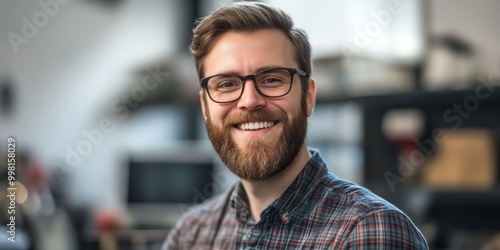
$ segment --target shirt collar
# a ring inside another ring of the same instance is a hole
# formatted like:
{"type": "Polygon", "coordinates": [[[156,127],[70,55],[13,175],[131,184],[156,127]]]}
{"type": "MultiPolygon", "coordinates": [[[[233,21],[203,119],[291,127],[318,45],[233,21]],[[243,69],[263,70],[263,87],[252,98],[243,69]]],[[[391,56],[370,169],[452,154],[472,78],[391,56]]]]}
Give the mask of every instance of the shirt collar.
{"type": "Polygon", "coordinates": [[[250,210],[248,204],[248,198],[240,180],[234,184],[233,189],[231,192],[230,200],[230,204],[236,213],[237,218],[241,221],[246,221],[250,219],[254,219],[251,217],[250,210]]]}
{"type": "MultiPolygon", "coordinates": [[[[304,168],[297,177],[282,195],[276,200],[270,204],[270,206],[263,211],[261,218],[267,213],[274,209],[279,215],[283,223],[287,224],[295,220],[300,219],[300,211],[304,204],[309,200],[308,197],[311,196],[315,188],[325,177],[328,171],[325,162],[317,149],[309,149],[311,157],[304,168]]],[[[240,181],[238,181],[231,192],[230,203],[231,207],[235,209],[237,217],[242,221],[246,221],[251,218],[251,217],[248,205],[248,199],[240,181]]]]}
{"type": "Polygon", "coordinates": [[[310,202],[310,197],[316,188],[327,174],[328,170],[325,162],[317,149],[310,149],[311,157],[304,168],[297,177],[282,195],[269,206],[274,207],[279,214],[282,222],[286,224],[298,220],[302,217],[300,212],[304,205],[310,202]]]}

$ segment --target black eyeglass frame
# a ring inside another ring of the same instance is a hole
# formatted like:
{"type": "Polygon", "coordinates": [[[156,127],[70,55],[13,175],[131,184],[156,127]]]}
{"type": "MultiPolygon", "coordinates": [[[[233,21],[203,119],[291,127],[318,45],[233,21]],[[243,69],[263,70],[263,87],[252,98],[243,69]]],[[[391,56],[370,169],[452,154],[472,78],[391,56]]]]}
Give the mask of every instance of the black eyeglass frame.
{"type": "Polygon", "coordinates": [[[208,95],[213,102],[218,103],[230,103],[240,99],[244,91],[245,85],[247,80],[251,79],[253,83],[255,88],[260,95],[269,98],[277,98],[282,97],[288,94],[292,88],[294,75],[297,74],[302,77],[306,77],[309,75],[304,71],[299,69],[282,67],[278,67],[274,68],[270,68],[262,70],[254,74],[242,76],[233,74],[219,74],[203,78],[200,81],[200,86],[205,89],[208,95]],[[210,92],[208,89],[208,83],[210,79],[214,77],[218,77],[219,76],[231,76],[238,77],[242,82],[242,87],[241,92],[239,96],[233,100],[229,101],[225,101],[223,102],[214,100],[210,94],[210,92]],[[290,74],[290,86],[288,90],[284,94],[277,96],[270,96],[265,94],[261,92],[256,81],[258,75],[264,72],[270,71],[271,70],[287,70],[290,74]]]}

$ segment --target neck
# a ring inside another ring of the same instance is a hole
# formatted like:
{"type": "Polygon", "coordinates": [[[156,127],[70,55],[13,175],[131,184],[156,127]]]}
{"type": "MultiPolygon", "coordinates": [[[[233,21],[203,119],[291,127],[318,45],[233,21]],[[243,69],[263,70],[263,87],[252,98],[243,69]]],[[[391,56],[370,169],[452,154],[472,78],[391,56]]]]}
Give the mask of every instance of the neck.
{"type": "Polygon", "coordinates": [[[248,200],[251,213],[256,222],[260,221],[260,213],[274,201],[281,196],[296,178],[305,166],[310,157],[307,147],[304,143],[292,164],[280,173],[266,180],[252,181],[242,180],[242,184],[248,197],[248,200]]]}

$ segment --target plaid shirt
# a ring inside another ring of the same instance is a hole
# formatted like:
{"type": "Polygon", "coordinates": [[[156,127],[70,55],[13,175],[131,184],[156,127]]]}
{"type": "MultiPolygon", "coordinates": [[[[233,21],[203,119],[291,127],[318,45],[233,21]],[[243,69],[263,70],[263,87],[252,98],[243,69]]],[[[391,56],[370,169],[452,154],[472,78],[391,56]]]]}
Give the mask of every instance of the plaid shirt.
{"type": "Polygon", "coordinates": [[[320,249],[428,249],[425,239],[409,218],[397,208],[368,190],[353,183],[342,180],[327,171],[326,165],[317,150],[311,150],[312,156],[306,166],[287,190],[261,213],[261,220],[256,223],[250,213],[245,192],[239,181],[224,194],[213,198],[200,205],[192,207],[177,223],[167,237],[162,249],[320,249]]]}

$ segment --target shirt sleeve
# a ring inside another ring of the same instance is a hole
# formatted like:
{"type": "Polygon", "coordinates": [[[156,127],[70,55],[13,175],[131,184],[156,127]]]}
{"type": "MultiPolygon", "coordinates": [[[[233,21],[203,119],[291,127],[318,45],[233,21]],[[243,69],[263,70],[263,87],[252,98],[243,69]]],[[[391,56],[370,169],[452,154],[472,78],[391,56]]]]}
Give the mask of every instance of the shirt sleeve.
{"type": "Polygon", "coordinates": [[[385,210],[383,211],[373,212],[361,219],[354,227],[345,240],[343,249],[354,249],[358,250],[363,249],[370,249],[391,250],[389,249],[425,250],[429,249],[426,241],[424,237],[407,216],[398,211],[390,210],[385,210]]]}

